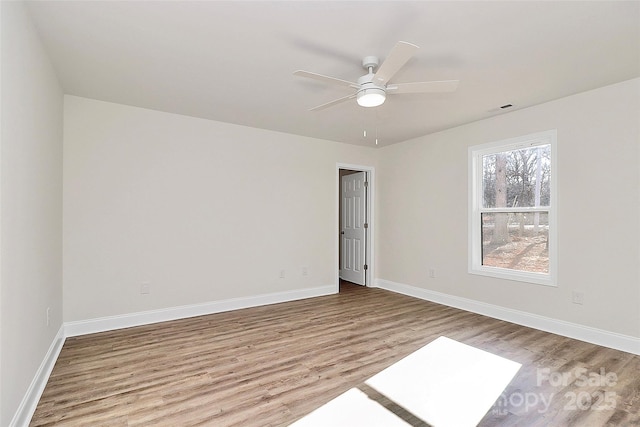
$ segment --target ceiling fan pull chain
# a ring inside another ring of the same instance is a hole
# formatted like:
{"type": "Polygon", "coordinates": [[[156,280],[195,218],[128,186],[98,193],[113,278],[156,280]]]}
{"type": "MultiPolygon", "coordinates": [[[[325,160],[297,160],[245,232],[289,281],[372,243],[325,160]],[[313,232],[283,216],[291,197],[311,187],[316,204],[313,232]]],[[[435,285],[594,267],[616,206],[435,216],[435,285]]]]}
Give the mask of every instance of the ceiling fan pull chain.
{"type": "Polygon", "coordinates": [[[376,115],[375,126],[375,136],[376,136],[375,140],[375,144],[378,145],[378,114],[377,109],[375,115],[376,115]]]}

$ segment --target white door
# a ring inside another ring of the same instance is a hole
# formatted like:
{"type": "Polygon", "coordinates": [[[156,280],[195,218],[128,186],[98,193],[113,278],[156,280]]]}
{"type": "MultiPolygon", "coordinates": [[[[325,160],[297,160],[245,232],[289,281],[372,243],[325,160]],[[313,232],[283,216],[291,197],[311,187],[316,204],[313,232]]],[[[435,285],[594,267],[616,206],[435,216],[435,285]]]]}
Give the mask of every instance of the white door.
{"type": "Polygon", "coordinates": [[[365,285],[366,243],[366,233],[367,229],[366,220],[366,193],[367,189],[366,172],[360,172],[344,176],[341,181],[342,191],[342,209],[341,251],[342,255],[340,275],[341,279],[361,285],[365,285]]]}

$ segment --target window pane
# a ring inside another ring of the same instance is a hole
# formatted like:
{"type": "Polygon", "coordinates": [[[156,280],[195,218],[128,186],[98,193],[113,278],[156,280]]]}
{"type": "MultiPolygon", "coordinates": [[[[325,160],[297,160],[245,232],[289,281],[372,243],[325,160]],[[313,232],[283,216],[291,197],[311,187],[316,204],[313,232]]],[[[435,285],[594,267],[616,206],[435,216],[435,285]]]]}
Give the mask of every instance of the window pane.
{"type": "Polygon", "coordinates": [[[483,207],[487,208],[500,207],[530,207],[549,206],[550,200],[550,161],[551,145],[547,144],[538,146],[493,154],[483,156],[483,207]]]}
{"type": "Polygon", "coordinates": [[[482,225],[481,229],[482,237],[482,265],[538,273],[549,273],[549,244],[548,240],[549,232],[548,212],[528,213],[485,213],[481,214],[482,225]]]}

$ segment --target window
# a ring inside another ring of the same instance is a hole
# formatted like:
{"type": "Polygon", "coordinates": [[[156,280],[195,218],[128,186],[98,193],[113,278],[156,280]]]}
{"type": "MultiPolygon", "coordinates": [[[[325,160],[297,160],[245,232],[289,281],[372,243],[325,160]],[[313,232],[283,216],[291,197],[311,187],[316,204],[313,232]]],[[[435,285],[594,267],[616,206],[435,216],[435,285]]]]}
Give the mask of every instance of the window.
{"type": "Polygon", "coordinates": [[[557,234],[555,217],[556,203],[555,197],[556,179],[555,161],[556,131],[554,130],[472,147],[469,150],[470,177],[469,228],[469,273],[547,285],[556,285],[556,238],[557,234]]]}

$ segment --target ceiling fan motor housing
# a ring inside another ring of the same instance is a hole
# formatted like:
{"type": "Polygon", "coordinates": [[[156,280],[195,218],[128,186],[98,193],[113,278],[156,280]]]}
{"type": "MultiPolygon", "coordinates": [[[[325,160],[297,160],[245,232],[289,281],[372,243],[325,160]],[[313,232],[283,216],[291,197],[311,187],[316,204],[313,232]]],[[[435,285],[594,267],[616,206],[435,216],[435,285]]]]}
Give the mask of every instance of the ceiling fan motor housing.
{"type": "Polygon", "coordinates": [[[357,92],[357,102],[360,106],[367,107],[375,107],[383,104],[386,98],[386,89],[382,86],[376,85],[373,81],[374,74],[370,73],[359,78],[358,81],[360,88],[357,92]]]}

